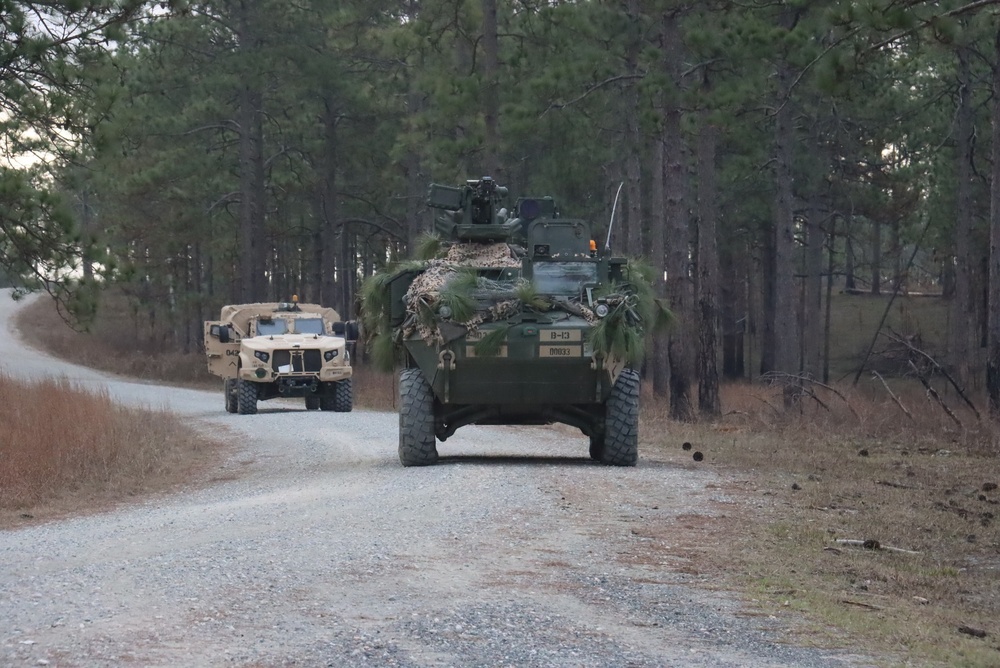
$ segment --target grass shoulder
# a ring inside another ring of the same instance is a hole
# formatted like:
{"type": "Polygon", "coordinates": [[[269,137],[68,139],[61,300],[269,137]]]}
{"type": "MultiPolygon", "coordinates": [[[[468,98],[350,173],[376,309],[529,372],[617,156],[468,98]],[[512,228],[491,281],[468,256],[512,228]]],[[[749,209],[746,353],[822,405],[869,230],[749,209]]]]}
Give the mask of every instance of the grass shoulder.
{"type": "MultiPolygon", "coordinates": [[[[168,412],[127,407],[113,402],[106,390],[81,387],[64,378],[41,379],[30,383],[0,375],[0,458],[0,530],[71,515],[102,510],[130,500],[184,488],[206,481],[225,452],[225,445],[210,438],[168,412]],[[58,407],[58,419],[54,419],[53,407],[58,407]]],[[[20,311],[17,325],[24,339],[44,351],[71,362],[147,380],[159,380],[159,369],[178,367],[176,358],[166,362],[152,355],[122,350],[105,333],[79,334],[63,322],[48,299],[42,297],[20,311]]],[[[177,374],[166,374],[173,383],[204,387],[196,377],[187,379],[177,374]]]]}
{"type": "Polygon", "coordinates": [[[743,591],[754,608],[747,613],[808,621],[795,641],[843,647],[845,640],[860,652],[897,657],[885,665],[1000,666],[1000,531],[996,522],[1000,501],[995,428],[952,403],[964,426],[960,430],[921,389],[896,380],[895,397],[910,409],[911,419],[878,388],[840,388],[842,399],[829,392],[820,403],[806,396],[793,410],[781,410],[781,389],[745,384],[724,387],[725,415],[714,421],[688,425],[666,422],[653,397],[645,397],[643,434],[654,435],[645,446],[687,460],[693,451],[703,452],[703,464],[718,471],[739,503],[723,508],[726,516],[710,540],[700,540],[697,551],[678,546],[679,555],[697,560],[697,569],[725,587],[743,591]],[[692,443],[691,451],[681,451],[682,442],[692,443]]]}

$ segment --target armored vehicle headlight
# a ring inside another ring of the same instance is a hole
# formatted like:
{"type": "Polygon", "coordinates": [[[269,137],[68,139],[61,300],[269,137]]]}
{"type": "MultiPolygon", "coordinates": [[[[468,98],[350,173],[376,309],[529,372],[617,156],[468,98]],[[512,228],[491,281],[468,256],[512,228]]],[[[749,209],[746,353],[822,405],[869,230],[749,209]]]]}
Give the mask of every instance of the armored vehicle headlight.
{"type": "Polygon", "coordinates": [[[339,350],[329,350],[324,353],[324,358],[326,362],[330,362],[332,360],[337,357],[339,350]]]}
{"type": "Polygon", "coordinates": [[[600,303],[595,306],[595,312],[597,316],[602,318],[607,316],[609,312],[609,308],[607,304],[603,303],[600,303]]]}
{"type": "Polygon", "coordinates": [[[269,353],[261,351],[255,351],[254,356],[262,362],[267,363],[269,359],[269,353]]]}
{"type": "Polygon", "coordinates": [[[438,314],[443,318],[450,318],[452,314],[452,309],[446,305],[442,305],[438,310],[438,314]]]}

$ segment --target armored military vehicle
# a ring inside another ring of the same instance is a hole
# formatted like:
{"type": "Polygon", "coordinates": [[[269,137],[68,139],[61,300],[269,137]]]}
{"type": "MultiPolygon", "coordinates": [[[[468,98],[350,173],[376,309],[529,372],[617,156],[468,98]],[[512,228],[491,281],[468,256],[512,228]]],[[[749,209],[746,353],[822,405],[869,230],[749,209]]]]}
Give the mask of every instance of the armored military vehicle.
{"type": "Polygon", "coordinates": [[[518,199],[510,211],[502,205],[508,192],[487,176],[459,187],[431,184],[427,205],[442,212],[434,222],[440,247],[431,259],[401,265],[367,281],[363,289],[363,321],[368,331],[376,334],[372,352],[377,359],[391,349],[391,361],[399,368],[399,459],[404,466],[430,465],[438,461],[437,440],[444,441],[465,425],[533,425],[564,423],[580,429],[590,439],[589,457],[607,465],[634,466],[638,453],[639,375],[633,368],[642,355],[642,324],[654,302],[648,276],[596,243],[587,221],[562,217],[552,197],[518,199]]]}
{"type": "Polygon", "coordinates": [[[351,412],[353,403],[352,378],[348,340],[357,329],[354,323],[343,323],[334,309],[312,304],[300,304],[295,297],[291,302],[227,305],[222,308],[219,320],[204,322],[204,338],[209,372],[224,378],[225,409],[231,413],[256,414],[258,401],[281,397],[302,397],[307,409],[343,412],[351,412]]]}

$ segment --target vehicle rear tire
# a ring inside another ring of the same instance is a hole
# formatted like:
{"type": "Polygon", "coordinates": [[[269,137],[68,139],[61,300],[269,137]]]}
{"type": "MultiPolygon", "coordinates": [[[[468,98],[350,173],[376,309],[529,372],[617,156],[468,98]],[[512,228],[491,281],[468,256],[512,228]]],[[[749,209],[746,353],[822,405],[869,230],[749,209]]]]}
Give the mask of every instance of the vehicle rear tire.
{"type": "Polygon", "coordinates": [[[337,412],[352,412],[353,403],[352,380],[350,378],[333,383],[333,410],[337,412]]]}
{"type": "Polygon", "coordinates": [[[228,413],[238,413],[238,397],[236,387],[236,378],[227,378],[224,382],[224,386],[225,408],[228,413]]]}
{"type": "Polygon", "coordinates": [[[606,404],[606,427],[603,451],[600,456],[600,460],[603,464],[617,466],[635,466],[638,458],[639,376],[636,370],[624,369],[613,387],[606,404]]]}
{"type": "Polygon", "coordinates": [[[241,379],[237,379],[236,383],[237,395],[237,412],[242,415],[257,414],[258,387],[255,383],[241,379]]]}
{"type": "Polygon", "coordinates": [[[320,409],[320,396],[316,394],[310,394],[305,397],[305,406],[307,410],[316,410],[320,409]]]}
{"type": "Polygon", "coordinates": [[[399,446],[398,451],[400,462],[404,467],[434,465],[438,458],[434,428],[434,399],[431,387],[419,369],[404,369],[400,372],[399,385],[400,402],[399,415],[399,446]]]}

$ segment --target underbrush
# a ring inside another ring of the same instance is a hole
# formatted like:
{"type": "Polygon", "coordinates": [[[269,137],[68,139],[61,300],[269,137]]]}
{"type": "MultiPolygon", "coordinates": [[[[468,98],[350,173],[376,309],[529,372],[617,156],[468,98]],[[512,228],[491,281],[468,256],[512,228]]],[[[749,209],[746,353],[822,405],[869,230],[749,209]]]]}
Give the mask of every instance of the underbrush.
{"type": "Polygon", "coordinates": [[[177,352],[159,344],[135,324],[136,317],[122,298],[109,294],[102,298],[100,310],[89,331],[80,332],[72,328],[58,313],[51,298],[43,294],[18,313],[17,326],[26,342],[67,361],[91,368],[139,379],[206,389],[219,387],[222,381],[208,373],[204,354],[177,352]]]}

